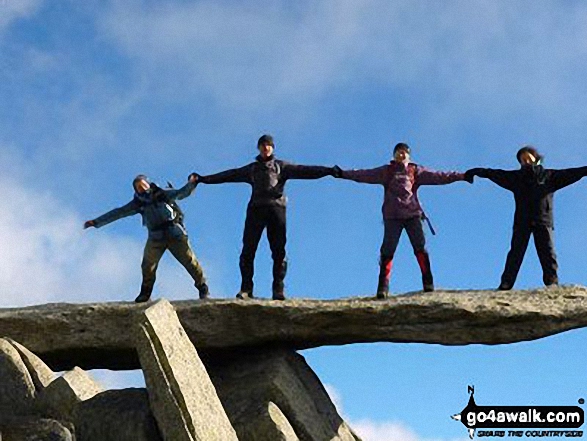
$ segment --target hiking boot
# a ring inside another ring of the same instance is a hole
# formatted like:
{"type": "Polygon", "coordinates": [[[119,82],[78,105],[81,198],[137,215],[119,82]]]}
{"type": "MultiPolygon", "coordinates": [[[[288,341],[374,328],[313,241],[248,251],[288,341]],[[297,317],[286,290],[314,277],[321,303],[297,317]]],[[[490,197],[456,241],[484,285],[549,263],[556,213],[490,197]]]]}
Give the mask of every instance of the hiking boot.
{"type": "Polygon", "coordinates": [[[432,283],[424,283],[423,286],[423,291],[426,292],[433,292],[435,291],[434,284],[432,283]]]}
{"type": "Polygon", "coordinates": [[[389,293],[388,289],[378,289],[376,294],[376,298],[380,300],[386,299],[389,295],[389,293]]]}
{"type": "Polygon", "coordinates": [[[206,299],[210,298],[209,289],[208,285],[205,283],[198,287],[197,288],[199,292],[199,298],[202,299],[206,299]]]}
{"type": "Polygon", "coordinates": [[[273,290],[273,292],[272,299],[281,301],[285,300],[285,295],[283,290],[273,290]]]}
{"type": "Polygon", "coordinates": [[[513,287],[512,285],[505,282],[501,282],[501,283],[497,289],[500,291],[508,291],[512,289],[513,287]]]}
{"type": "Polygon", "coordinates": [[[149,301],[151,296],[151,290],[145,289],[142,287],[140,292],[138,296],[136,297],[135,302],[138,303],[143,303],[149,301]]]}
{"type": "Polygon", "coordinates": [[[252,299],[254,298],[252,291],[251,291],[242,290],[237,293],[236,298],[241,300],[252,299]]]}

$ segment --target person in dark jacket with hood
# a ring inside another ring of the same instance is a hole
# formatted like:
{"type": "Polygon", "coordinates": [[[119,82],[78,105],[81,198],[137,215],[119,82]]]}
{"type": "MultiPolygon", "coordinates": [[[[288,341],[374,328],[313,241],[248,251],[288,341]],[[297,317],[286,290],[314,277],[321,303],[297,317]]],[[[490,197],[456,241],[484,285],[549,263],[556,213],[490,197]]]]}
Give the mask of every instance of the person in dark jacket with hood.
{"type": "Polygon", "coordinates": [[[380,267],[377,291],[376,295],[379,300],[388,297],[390,275],[394,256],[402,231],[406,230],[421,270],[424,291],[429,292],[434,291],[434,284],[429,255],[426,249],[425,237],[422,222],[425,216],[419,201],[417,191],[421,185],[441,185],[464,180],[464,174],[457,172],[444,172],[432,171],[410,162],[410,147],[405,143],[398,143],[394,148],[393,152],[394,158],[390,163],[373,169],[341,171],[340,177],[361,183],[378,184],[383,186],[385,191],[382,209],[384,221],[384,237],[380,252],[380,267]]]}
{"type": "Polygon", "coordinates": [[[504,272],[498,290],[509,290],[513,287],[529,243],[530,237],[534,235],[534,241],[543,272],[543,281],[546,286],[558,284],[558,265],[553,240],[554,225],[553,220],[553,194],[557,191],[578,181],[587,174],[587,167],[572,168],[559,170],[547,169],[542,166],[542,157],[533,146],[525,146],[517,152],[517,159],[521,166],[519,170],[503,170],[483,168],[476,168],[466,171],[467,178],[475,176],[489,179],[501,187],[513,192],[515,203],[515,209],[513,231],[510,250],[507,256],[504,272]]]}
{"type": "Polygon", "coordinates": [[[242,279],[240,291],[236,296],[240,299],[253,298],[254,259],[262,233],[266,228],[273,261],[273,273],[272,296],[273,300],[285,300],[284,281],[287,269],[286,252],[286,199],[284,188],[288,179],[316,179],[335,174],[335,169],[331,167],[296,165],[275,158],[274,153],[275,144],[271,135],[265,134],[259,138],[257,145],[259,153],[255,161],[240,168],[227,170],[213,175],[203,176],[193,173],[190,177],[195,177],[198,182],[208,184],[233,183],[249,183],[252,187],[252,194],[248,204],[243,236],[243,246],[239,261],[240,270],[242,279]]]}
{"type": "Polygon", "coordinates": [[[189,243],[187,233],[183,223],[183,215],[175,201],[188,197],[194,190],[197,184],[193,178],[180,189],[163,189],[150,182],[145,175],[139,175],[133,180],[134,198],[124,206],[112,210],[92,220],[85,222],[84,229],[91,227],[99,228],[119,219],[140,213],[144,224],[148,230],[148,239],[144,249],[144,253],[141,267],[143,278],[140,293],[135,300],[137,303],[149,301],[154,286],[158,264],[167,248],[173,255],[186,269],[194,281],[195,285],[199,292],[200,299],[209,298],[209,291],[203,271],[189,243]]]}

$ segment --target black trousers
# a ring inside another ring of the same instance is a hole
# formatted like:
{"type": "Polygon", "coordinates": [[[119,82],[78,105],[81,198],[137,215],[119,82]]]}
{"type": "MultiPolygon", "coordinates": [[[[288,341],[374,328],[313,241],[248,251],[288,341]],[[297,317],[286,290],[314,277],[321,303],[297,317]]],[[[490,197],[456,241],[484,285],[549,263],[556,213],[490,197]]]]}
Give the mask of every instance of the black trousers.
{"type": "Polygon", "coordinates": [[[286,245],[286,208],[282,206],[257,206],[259,207],[248,207],[246,218],[243,237],[243,246],[239,261],[242,280],[241,287],[242,291],[252,292],[253,288],[254,264],[255,255],[264,229],[267,229],[267,236],[272,254],[273,262],[273,291],[283,290],[283,285],[287,267],[285,247],[286,245]]]}
{"type": "Polygon", "coordinates": [[[515,282],[531,237],[534,236],[534,242],[543,272],[543,280],[545,285],[549,285],[558,283],[558,266],[556,254],[554,248],[553,234],[554,232],[552,227],[541,225],[533,226],[514,226],[510,250],[507,256],[505,268],[501,280],[502,286],[512,287],[515,282]]]}

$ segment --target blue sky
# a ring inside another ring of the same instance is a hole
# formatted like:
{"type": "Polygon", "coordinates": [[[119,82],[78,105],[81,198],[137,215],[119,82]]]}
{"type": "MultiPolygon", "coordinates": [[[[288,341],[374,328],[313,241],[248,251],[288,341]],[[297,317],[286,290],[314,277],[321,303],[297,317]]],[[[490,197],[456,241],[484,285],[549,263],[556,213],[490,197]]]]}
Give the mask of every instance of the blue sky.
{"type": "MultiPolygon", "coordinates": [[[[1,186],[6,202],[0,212],[0,307],[60,301],[80,302],[134,299],[140,283],[139,264],[145,233],[135,217],[96,231],[81,231],[82,222],[130,199],[132,177],[143,172],[160,182],[182,183],[190,172],[210,173],[250,162],[255,157],[255,141],[265,131],[275,135],[278,157],[302,164],[339,165],[344,168],[374,167],[388,162],[392,145],[403,140],[412,146],[414,161],[435,169],[465,170],[475,166],[515,168],[515,151],[530,142],[545,154],[547,166],[561,168],[586,164],[587,112],[587,4],[573,1],[304,1],[202,2],[0,0],[0,142],[1,186]]],[[[448,418],[465,406],[467,384],[476,384],[478,403],[568,405],[585,396],[586,332],[575,331],[542,340],[508,346],[450,348],[426,345],[375,344],[315,349],[303,352],[338,402],[346,418],[371,441],[445,441],[465,438],[464,428],[448,418]]],[[[376,286],[378,251],[382,237],[381,188],[326,178],[318,181],[288,183],[288,295],[326,299],[372,294],[376,286]]],[[[438,288],[494,288],[498,283],[510,239],[513,205],[511,195],[486,181],[421,189],[421,198],[439,233],[428,242],[438,288]]],[[[191,240],[209,278],[213,296],[233,297],[239,287],[238,258],[249,189],[247,185],[201,186],[183,205],[191,240]]],[[[586,182],[582,182],[556,194],[556,240],[562,283],[585,284],[586,182]]],[[[196,296],[187,274],[168,255],[161,265],[155,295],[176,299],[196,296]]],[[[391,289],[397,293],[420,290],[418,267],[405,237],[397,254],[391,289]]],[[[271,263],[266,241],[262,242],[256,262],[258,295],[269,296],[271,263]]],[[[530,248],[517,284],[520,288],[540,286],[541,275],[535,252],[530,248]]],[[[136,375],[101,374],[104,379],[116,385],[137,382],[136,375]]]]}

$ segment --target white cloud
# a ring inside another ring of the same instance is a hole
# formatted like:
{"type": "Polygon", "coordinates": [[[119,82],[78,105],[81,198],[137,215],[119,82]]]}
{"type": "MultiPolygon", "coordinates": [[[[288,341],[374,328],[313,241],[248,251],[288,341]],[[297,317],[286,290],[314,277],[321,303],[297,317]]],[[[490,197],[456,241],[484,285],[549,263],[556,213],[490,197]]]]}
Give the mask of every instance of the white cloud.
{"type": "Polygon", "coordinates": [[[300,102],[305,103],[337,88],[368,84],[427,93],[436,108],[452,107],[451,119],[457,102],[465,113],[470,108],[500,107],[505,112],[557,110],[566,114],[580,102],[587,65],[584,55],[587,50],[587,7],[581,4],[567,5],[539,2],[397,2],[344,0],[336,2],[274,3],[259,2],[254,5],[229,2],[221,3],[207,1],[149,6],[138,2],[116,2],[102,23],[103,31],[163,87],[179,88],[189,95],[194,91],[213,96],[220,105],[260,108],[300,102]]]}
{"type": "Polygon", "coordinates": [[[4,29],[17,19],[30,16],[37,11],[43,2],[42,0],[0,0],[0,30],[4,29]]]}
{"type": "MultiPolygon", "coordinates": [[[[422,437],[404,423],[399,421],[374,421],[369,419],[353,420],[345,415],[343,404],[343,397],[336,387],[330,384],[325,384],[324,386],[327,392],[341,416],[360,437],[365,441],[450,441],[446,439],[437,438],[431,439],[422,437]]],[[[468,437],[450,440],[453,441],[467,441],[468,437]]]]}

